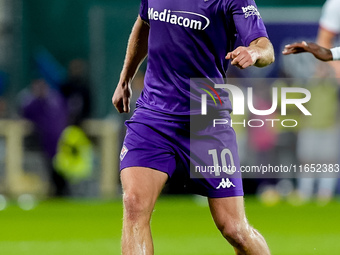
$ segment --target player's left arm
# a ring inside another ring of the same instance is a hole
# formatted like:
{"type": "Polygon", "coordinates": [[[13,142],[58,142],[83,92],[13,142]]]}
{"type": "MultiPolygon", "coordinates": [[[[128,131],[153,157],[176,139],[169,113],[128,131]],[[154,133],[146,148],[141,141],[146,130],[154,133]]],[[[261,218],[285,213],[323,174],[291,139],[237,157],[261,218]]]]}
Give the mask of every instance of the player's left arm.
{"type": "Polygon", "coordinates": [[[227,54],[226,59],[232,59],[231,64],[236,66],[240,68],[240,69],[244,69],[250,66],[264,67],[274,62],[275,59],[273,46],[270,41],[267,37],[259,37],[251,42],[248,47],[241,46],[232,51],[227,54]]]}

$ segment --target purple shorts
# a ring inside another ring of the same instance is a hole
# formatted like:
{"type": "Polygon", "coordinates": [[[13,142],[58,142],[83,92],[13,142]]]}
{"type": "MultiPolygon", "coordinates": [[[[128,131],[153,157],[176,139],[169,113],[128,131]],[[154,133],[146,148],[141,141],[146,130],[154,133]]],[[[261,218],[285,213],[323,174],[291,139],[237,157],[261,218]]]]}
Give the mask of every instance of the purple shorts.
{"type": "Polygon", "coordinates": [[[200,119],[194,120],[184,117],[171,116],[156,112],[141,107],[136,110],[130,120],[126,121],[127,130],[120,157],[121,162],[120,167],[121,170],[128,167],[146,167],[167,173],[170,178],[175,171],[185,171],[180,174],[187,177],[191,192],[213,198],[239,196],[243,196],[243,191],[239,159],[237,151],[236,135],[232,127],[227,124],[213,126],[212,122],[200,119]]]}

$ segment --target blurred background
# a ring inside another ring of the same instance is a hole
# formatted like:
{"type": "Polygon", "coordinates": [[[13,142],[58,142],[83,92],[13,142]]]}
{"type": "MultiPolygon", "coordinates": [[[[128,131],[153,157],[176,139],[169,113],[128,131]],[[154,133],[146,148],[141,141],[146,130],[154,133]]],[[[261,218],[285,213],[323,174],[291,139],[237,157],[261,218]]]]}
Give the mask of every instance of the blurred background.
{"type": "MultiPolygon", "coordinates": [[[[7,254],[67,254],[81,251],[85,254],[119,254],[119,240],[121,211],[119,173],[119,154],[125,133],[124,121],[131,115],[118,115],[110,102],[123,64],[128,37],[139,10],[140,0],[0,0],[0,248],[7,254]],[[12,244],[18,244],[14,250],[12,244]]],[[[298,120],[299,124],[293,128],[263,126],[259,128],[236,126],[241,164],[246,166],[263,165],[339,164],[339,79],[340,66],[317,62],[310,53],[282,57],[281,52],[286,44],[303,40],[320,42],[320,19],[325,0],[279,0],[275,1],[257,0],[257,4],[275,50],[276,62],[265,69],[251,68],[241,71],[231,67],[227,74],[245,91],[252,86],[254,90],[254,106],[258,109],[269,109],[272,102],[272,87],[305,87],[312,93],[312,99],[306,106],[314,116],[306,119],[297,108],[287,109],[287,116],[280,116],[280,107],[270,118],[298,120]]],[[[340,237],[338,217],[336,213],[340,208],[338,197],[340,190],[337,173],[329,178],[305,178],[298,174],[267,177],[245,175],[244,184],[251,220],[255,226],[263,230],[276,254],[328,254],[340,248],[335,240],[340,237]],[[312,227],[314,221],[327,217],[318,230],[312,227]],[[282,245],[281,239],[296,243],[291,246],[282,245]],[[279,218],[281,223],[275,231],[271,227],[279,218]],[[298,224],[305,232],[295,229],[298,224]],[[283,223],[292,220],[291,224],[283,223]]],[[[202,245],[216,242],[216,248],[208,254],[225,254],[223,249],[217,248],[225,245],[213,227],[207,211],[205,199],[187,195],[180,175],[175,177],[166,187],[158,209],[167,215],[181,209],[183,223],[169,221],[165,224],[165,216],[156,216],[153,224],[157,237],[159,254],[174,254],[171,250],[173,245],[183,246],[175,237],[180,231],[186,246],[178,254],[207,254],[202,245]],[[192,224],[195,233],[173,229],[176,225],[192,224]],[[202,229],[198,230],[194,220],[201,221],[202,229]],[[198,217],[206,212],[208,223],[198,217]],[[179,197],[166,196],[173,194],[183,194],[179,197]]],[[[144,62],[133,83],[133,103],[137,99],[143,87],[144,73],[146,66],[144,62]]],[[[338,31],[331,31],[330,48],[339,44],[338,31]]],[[[236,121],[262,118],[249,114],[245,117],[234,116],[236,121]]]]}

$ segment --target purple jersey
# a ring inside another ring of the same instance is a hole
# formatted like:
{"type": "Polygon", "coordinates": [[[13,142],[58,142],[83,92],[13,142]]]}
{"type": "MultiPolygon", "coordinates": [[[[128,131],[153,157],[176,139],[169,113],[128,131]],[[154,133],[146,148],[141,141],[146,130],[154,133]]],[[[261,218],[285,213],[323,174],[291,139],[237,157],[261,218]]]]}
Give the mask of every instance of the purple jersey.
{"type": "MultiPolygon", "coordinates": [[[[205,78],[221,80],[225,79],[228,62],[225,58],[228,52],[233,50],[235,41],[238,36],[246,47],[250,42],[260,37],[267,37],[266,30],[256,6],[254,0],[191,0],[187,1],[179,0],[141,0],[140,17],[150,25],[148,52],[148,65],[145,78],[144,89],[136,105],[160,112],[175,115],[183,115],[198,114],[201,110],[190,107],[190,99],[199,101],[199,97],[190,95],[190,78],[205,78]]],[[[223,104],[218,108],[232,110],[227,91],[219,91],[223,104]]]]}

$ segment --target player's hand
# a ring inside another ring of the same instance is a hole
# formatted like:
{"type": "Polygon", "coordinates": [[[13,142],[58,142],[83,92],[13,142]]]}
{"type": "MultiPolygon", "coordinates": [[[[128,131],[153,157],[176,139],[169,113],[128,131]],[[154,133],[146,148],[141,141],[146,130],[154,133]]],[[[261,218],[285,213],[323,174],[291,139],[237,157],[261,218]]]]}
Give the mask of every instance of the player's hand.
{"type": "Polygon", "coordinates": [[[116,89],[112,98],[112,103],[115,107],[119,113],[129,113],[130,111],[130,99],[132,94],[131,85],[129,82],[119,82],[119,83],[116,88],[116,89]]]}
{"type": "Polygon", "coordinates": [[[291,44],[286,45],[283,51],[282,52],[283,55],[298,54],[303,52],[307,52],[311,53],[318,59],[322,61],[329,61],[333,59],[333,58],[332,54],[330,50],[320,46],[317,44],[312,42],[308,42],[302,41],[303,42],[299,42],[291,44]]]}
{"type": "Polygon", "coordinates": [[[258,52],[250,46],[251,47],[244,47],[240,46],[233,51],[228,53],[226,57],[226,59],[231,60],[231,65],[233,65],[241,69],[244,69],[255,64],[258,58],[258,52]]]}
{"type": "Polygon", "coordinates": [[[296,54],[304,52],[310,52],[311,49],[310,49],[308,44],[304,41],[300,42],[298,42],[291,44],[286,45],[282,53],[284,55],[296,54]]]}

